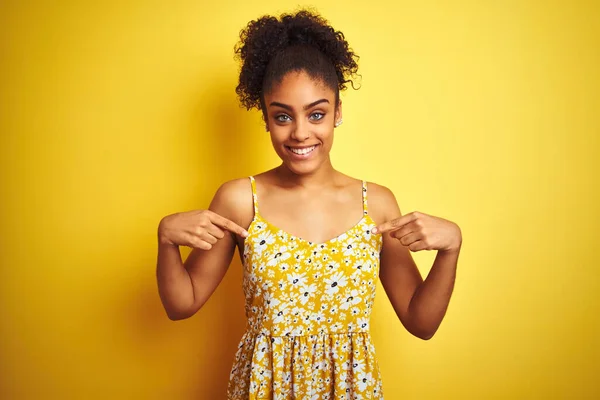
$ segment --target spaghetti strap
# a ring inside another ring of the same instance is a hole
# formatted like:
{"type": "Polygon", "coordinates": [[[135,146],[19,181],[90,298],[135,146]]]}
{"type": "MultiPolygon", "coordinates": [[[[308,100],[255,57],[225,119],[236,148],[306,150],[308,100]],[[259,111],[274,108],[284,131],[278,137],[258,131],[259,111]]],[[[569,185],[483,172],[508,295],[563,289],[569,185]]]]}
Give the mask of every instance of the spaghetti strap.
{"type": "Polygon", "coordinates": [[[251,185],[252,189],[252,193],[254,210],[255,215],[258,215],[258,201],[257,196],[256,185],[255,180],[253,176],[250,176],[251,185]]]}
{"type": "Polygon", "coordinates": [[[367,193],[367,182],[363,180],[362,183],[362,188],[363,208],[363,214],[366,215],[368,214],[368,210],[367,193]]]}

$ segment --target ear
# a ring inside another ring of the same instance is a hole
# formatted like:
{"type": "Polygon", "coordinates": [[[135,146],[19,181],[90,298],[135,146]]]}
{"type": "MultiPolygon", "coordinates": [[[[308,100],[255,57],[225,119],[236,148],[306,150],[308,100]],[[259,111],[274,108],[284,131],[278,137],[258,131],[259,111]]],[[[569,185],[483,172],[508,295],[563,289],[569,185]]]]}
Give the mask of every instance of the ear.
{"type": "Polygon", "coordinates": [[[265,125],[265,131],[268,132],[269,132],[269,130],[268,121],[266,116],[265,113],[263,113],[262,118],[265,125]]]}
{"type": "Polygon", "coordinates": [[[338,102],[337,106],[335,110],[335,120],[334,118],[335,123],[338,123],[343,120],[342,119],[343,115],[342,114],[342,103],[341,98],[338,102]]]}

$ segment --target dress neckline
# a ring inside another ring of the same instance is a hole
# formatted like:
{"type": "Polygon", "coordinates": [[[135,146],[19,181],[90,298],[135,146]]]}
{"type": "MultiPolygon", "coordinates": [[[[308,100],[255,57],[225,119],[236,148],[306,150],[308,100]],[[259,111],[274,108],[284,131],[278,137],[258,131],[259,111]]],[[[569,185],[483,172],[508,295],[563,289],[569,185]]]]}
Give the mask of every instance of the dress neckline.
{"type": "Polygon", "coordinates": [[[312,246],[320,246],[329,244],[335,242],[343,236],[349,234],[360,226],[367,222],[368,222],[369,216],[368,214],[363,215],[354,225],[345,231],[336,236],[325,241],[319,242],[311,241],[292,234],[287,231],[282,229],[268,221],[258,213],[255,213],[254,217],[252,221],[248,230],[251,234],[256,223],[261,222],[273,230],[277,232],[282,232],[290,238],[302,243],[305,243],[312,246]]]}
{"type": "Polygon", "coordinates": [[[345,231],[334,237],[322,242],[315,242],[302,238],[282,229],[266,220],[260,213],[258,207],[258,198],[255,179],[254,176],[250,176],[251,185],[253,200],[254,215],[248,230],[250,232],[258,220],[275,231],[284,233],[286,235],[290,238],[299,242],[308,244],[310,246],[316,245],[317,246],[323,246],[335,242],[343,236],[348,234],[355,230],[366,222],[374,223],[367,210],[368,209],[367,202],[367,182],[362,179],[362,193],[363,215],[355,224],[345,231]]]}

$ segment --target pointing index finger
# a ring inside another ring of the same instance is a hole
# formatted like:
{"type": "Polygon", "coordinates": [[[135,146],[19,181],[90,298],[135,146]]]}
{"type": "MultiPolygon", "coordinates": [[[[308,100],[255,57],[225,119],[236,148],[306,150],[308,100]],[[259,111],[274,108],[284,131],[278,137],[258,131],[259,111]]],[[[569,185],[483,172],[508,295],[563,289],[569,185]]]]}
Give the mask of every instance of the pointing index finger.
{"type": "Polygon", "coordinates": [[[223,217],[215,213],[212,213],[211,220],[213,223],[221,228],[241,236],[241,237],[245,238],[248,236],[248,232],[243,228],[236,224],[230,220],[223,217]]]}
{"type": "Polygon", "coordinates": [[[383,233],[399,229],[403,226],[414,220],[415,218],[414,214],[410,213],[390,221],[385,222],[374,228],[373,227],[372,233],[377,234],[383,234],[383,233]]]}

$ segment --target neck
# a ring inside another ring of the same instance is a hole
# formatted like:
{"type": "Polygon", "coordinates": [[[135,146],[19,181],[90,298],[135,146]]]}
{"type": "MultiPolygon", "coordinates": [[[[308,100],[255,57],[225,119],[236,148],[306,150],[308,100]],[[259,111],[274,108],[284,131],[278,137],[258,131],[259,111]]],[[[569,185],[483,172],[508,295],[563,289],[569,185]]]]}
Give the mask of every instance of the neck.
{"type": "Polygon", "coordinates": [[[308,174],[298,174],[289,169],[284,163],[275,169],[275,174],[279,179],[282,186],[300,186],[306,188],[316,188],[330,185],[332,181],[339,173],[332,166],[330,159],[327,159],[327,161],[320,165],[318,169],[308,174]]]}

